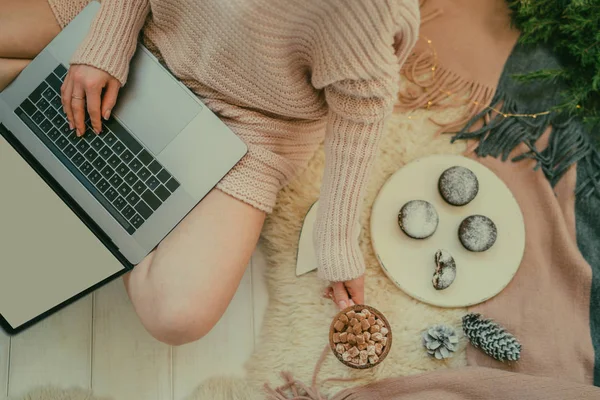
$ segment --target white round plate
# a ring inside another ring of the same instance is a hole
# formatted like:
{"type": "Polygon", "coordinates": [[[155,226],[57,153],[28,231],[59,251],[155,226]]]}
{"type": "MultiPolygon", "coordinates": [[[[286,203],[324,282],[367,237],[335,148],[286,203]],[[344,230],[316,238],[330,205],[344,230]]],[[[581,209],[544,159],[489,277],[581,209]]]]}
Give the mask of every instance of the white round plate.
{"type": "Polygon", "coordinates": [[[373,248],[384,271],[397,286],[409,295],[423,302],[442,307],[464,307],[480,303],[496,295],[506,287],[518,270],[524,252],[525,240],[525,229],[521,210],[509,189],[492,171],[476,161],[461,156],[437,155],[416,160],[406,165],[391,176],[381,189],[373,205],[371,217],[371,234],[373,248]],[[462,207],[453,206],[445,202],[438,190],[438,178],[444,170],[455,165],[467,167],[475,173],[479,182],[479,193],[473,201],[462,207]],[[416,199],[425,200],[433,204],[439,214],[439,225],[433,236],[423,240],[409,238],[399,227],[397,217],[400,209],[406,202],[416,199]],[[474,214],[486,215],[496,224],[498,235],[495,244],[487,252],[476,253],[465,250],[458,237],[458,228],[463,219],[474,214]],[[432,284],[432,278],[435,267],[434,254],[439,249],[445,249],[453,255],[457,266],[457,277],[448,289],[437,291],[432,284]]]}

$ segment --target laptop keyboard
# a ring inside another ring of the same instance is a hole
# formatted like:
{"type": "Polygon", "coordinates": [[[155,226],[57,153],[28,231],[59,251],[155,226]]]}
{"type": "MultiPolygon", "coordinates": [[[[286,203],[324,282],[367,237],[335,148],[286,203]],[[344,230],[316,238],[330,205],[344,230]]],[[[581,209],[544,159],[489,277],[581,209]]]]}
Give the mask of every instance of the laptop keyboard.
{"type": "Polygon", "coordinates": [[[81,137],[77,137],[74,130],[70,130],[61,104],[60,89],[68,70],[60,64],[28,97],[15,111],[17,115],[88,190],[119,223],[130,235],[136,232],[167,199],[181,186],[162,165],[130,134],[113,118],[103,122],[103,131],[99,136],[94,133],[88,117],[86,121],[86,133],[81,137]]]}

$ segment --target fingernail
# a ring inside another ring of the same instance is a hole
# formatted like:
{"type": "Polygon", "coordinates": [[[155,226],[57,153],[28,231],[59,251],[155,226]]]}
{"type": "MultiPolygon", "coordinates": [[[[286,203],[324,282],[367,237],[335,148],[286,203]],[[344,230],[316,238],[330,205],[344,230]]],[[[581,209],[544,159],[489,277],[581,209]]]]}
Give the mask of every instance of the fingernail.
{"type": "Polygon", "coordinates": [[[72,123],[70,121],[69,124],[69,129],[72,130],[74,129],[74,127],[72,123]]]}
{"type": "Polygon", "coordinates": [[[106,111],[104,115],[104,119],[107,120],[109,119],[111,112],[110,108],[109,110],[106,111]]]}
{"type": "Polygon", "coordinates": [[[77,136],[80,137],[82,136],[82,132],[78,129],[77,130],[77,136]]]}
{"type": "Polygon", "coordinates": [[[343,300],[339,302],[339,305],[340,309],[344,309],[348,306],[347,305],[346,301],[343,300]]]}

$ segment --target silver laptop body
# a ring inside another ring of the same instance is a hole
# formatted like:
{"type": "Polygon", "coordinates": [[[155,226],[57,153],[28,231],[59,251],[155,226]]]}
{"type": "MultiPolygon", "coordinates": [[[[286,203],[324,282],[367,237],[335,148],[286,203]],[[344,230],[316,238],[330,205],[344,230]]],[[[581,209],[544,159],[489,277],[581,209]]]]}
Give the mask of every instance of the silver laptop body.
{"type": "MultiPolygon", "coordinates": [[[[246,145],[188,89],[170,74],[147,49],[140,45],[132,61],[127,84],[122,88],[110,122],[104,124],[103,133],[98,137],[89,131],[77,141],[61,121],[59,90],[71,57],[86,34],[100,5],[93,1],[40,53],[9,87],[0,93],[0,124],[7,139],[31,165],[120,261],[125,272],[144,259],[157,245],[247,152],[246,145]]],[[[54,297],[45,312],[13,318],[20,323],[9,322],[6,315],[17,312],[10,300],[2,296],[2,282],[13,289],[24,282],[11,282],[18,273],[15,265],[0,264],[0,323],[10,333],[17,331],[93,289],[88,282],[82,283],[81,292],[74,296],[71,289],[58,304],[54,297]]],[[[111,277],[113,270],[96,278],[98,284],[111,277]]],[[[61,260],[49,260],[49,268],[61,260]]]]}

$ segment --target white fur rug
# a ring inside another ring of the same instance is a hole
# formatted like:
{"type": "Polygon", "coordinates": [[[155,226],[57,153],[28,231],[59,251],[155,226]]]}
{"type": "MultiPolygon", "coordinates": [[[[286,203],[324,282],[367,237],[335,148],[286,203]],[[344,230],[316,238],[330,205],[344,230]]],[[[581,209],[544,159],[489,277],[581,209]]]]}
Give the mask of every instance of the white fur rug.
{"type": "MultiPolygon", "coordinates": [[[[295,378],[310,384],[315,364],[327,342],[329,325],[336,312],[334,305],[320,296],[326,284],[317,278],[315,271],[298,278],[295,274],[296,252],[302,221],[310,206],[318,196],[324,160],[322,148],[315,156],[305,171],[280,193],[276,209],[268,219],[263,232],[262,242],[268,261],[267,280],[270,300],[261,332],[260,344],[248,363],[246,379],[224,378],[212,379],[201,385],[187,400],[245,400],[264,399],[263,384],[268,381],[273,388],[281,384],[280,371],[290,371],[295,378]]],[[[382,311],[390,322],[394,335],[393,347],[386,360],[373,370],[355,371],[344,366],[329,353],[319,376],[319,381],[332,377],[349,377],[360,378],[357,382],[341,384],[325,384],[322,388],[323,393],[330,394],[349,385],[363,384],[384,378],[466,365],[464,340],[453,358],[445,362],[436,361],[427,356],[422,346],[420,333],[431,324],[444,323],[458,327],[465,309],[440,309],[416,301],[404,294],[384,276],[373,253],[370,242],[369,223],[370,209],[379,189],[390,175],[403,165],[417,158],[433,154],[462,154],[467,146],[462,142],[449,144],[450,136],[434,136],[438,127],[428,120],[434,112],[421,110],[408,115],[397,113],[390,117],[371,176],[361,217],[362,225],[361,246],[367,261],[366,282],[366,303],[382,311]]],[[[93,396],[89,391],[76,389],[64,390],[48,387],[34,390],[23,397],[10,400],[104,400],[93,396]]],[[[451,118],[462,110],[450,109],[441,114],[436,112],[437,120],[442,115],[451,118]]]]}

